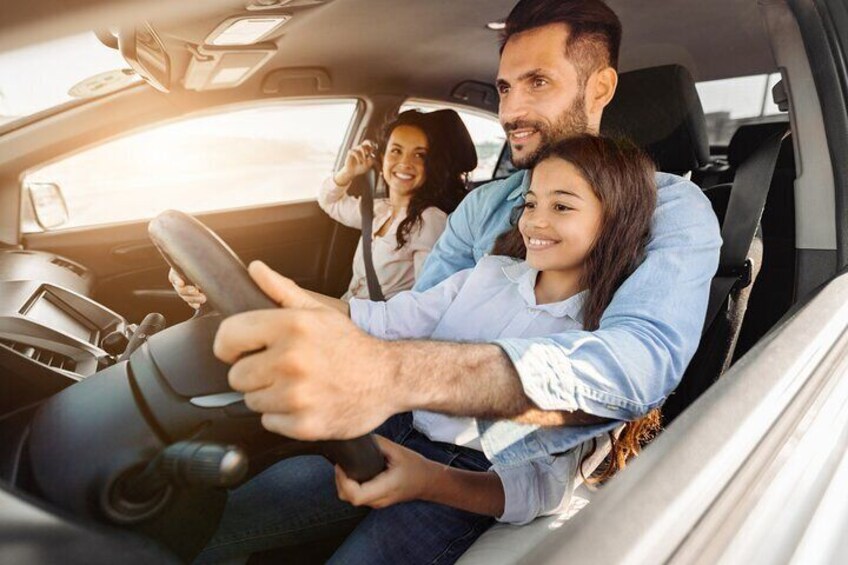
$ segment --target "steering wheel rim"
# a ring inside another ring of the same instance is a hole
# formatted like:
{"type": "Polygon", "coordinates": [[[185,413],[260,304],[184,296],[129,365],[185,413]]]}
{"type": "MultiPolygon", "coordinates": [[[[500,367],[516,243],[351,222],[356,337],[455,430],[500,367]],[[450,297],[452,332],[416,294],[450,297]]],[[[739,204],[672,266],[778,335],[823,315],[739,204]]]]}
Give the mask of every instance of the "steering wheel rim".
{"type": "MultiPolygon", "coordinates": [[[[230,247],[213,231],[192,216],[175,210],[169,210],[160,214],[150,222],[148,229],[150,238],[165,260],[186,282],[190,281],[203,289],[211,306],[223,316],[229,316],[248,311],[260,309],[274,309],[280,307],[265,294],[250,277],[244,264],[230,247]]],[[[334,463],[338,463],[351,478],[361,482],[369,480],[385,469],[385,460],[372,436],[367,435],[351,440],[318,442],[324,455],[334,463]]]]}

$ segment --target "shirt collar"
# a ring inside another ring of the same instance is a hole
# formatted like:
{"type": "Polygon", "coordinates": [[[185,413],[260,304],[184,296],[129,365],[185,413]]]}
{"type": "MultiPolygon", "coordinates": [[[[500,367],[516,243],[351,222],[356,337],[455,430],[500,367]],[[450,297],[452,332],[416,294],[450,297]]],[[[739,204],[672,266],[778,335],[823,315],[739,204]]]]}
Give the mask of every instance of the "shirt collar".
{"type": "Polygon", "coordinates": [[[528,170],[525,170],[515,174],[520,177],[520,182],[518,186],[507,196],[507,200],[510,201],[515,200],[524,195],[529,189],[531,177],[528,170]]]}
{"type": "MultiPolygon", "coordinates": [[[[392,206],[390,200],[387,198],[375,199],[373,206],[375,219],[389,217],[392,213],[392,206]]],[[[399,214],[396,216],[396,220],[405,218],[407,207],[403,207],[399,210],[399,214]]]]}
{"type": "Polygon", "coordinates": [[[507,279],[518,285],[518,292],[521,297],[530,308],[546,312],[554,317],[561,318],[567,316],[582,324],[583,307],[589,291],[584,290],[562,301],[546,304],[537,305],[534,290],[538,272],[525,261],[517,261],[501,268],[507,279]]]}

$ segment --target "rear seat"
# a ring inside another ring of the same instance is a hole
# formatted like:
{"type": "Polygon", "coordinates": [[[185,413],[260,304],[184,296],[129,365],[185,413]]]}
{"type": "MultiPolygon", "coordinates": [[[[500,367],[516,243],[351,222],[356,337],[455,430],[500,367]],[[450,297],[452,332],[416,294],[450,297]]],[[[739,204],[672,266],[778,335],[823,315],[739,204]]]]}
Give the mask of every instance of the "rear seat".
{"type": "MultiPolygon", "coordinates": [[[[708,162],[709,152],[704,115],[691,75],[682,66],[670,65],[621,74],[616,96],[604,113],[601,129],[604,135],[624,135],[645,149],[655,161],[661,171],[684,175],[708,162]]],[[[545,537],[566,524],[577,512],[590,503],[592,491],[578,478],[574,494],[567,507],[561,513],[540,518],[525,526],[513,526],[499,523],[486,532],[457,562],[463,565],[487,565],[494,562],[516,562],[545,537]]],[[[586,465],[587,470],[596,467],[601,461],[608,448],[598,450],[598,455],[586,465]]]]}

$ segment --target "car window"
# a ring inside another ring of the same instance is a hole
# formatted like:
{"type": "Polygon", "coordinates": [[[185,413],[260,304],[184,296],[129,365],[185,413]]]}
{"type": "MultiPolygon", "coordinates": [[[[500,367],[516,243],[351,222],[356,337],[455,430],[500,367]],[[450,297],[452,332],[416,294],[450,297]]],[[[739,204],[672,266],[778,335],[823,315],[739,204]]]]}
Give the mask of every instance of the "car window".
{"type": "Polygon", "coordinates": [[[506,139],[502,128],[496,116],[466,108],[429,101],[415,100],[409,100],[401,107],[400,111],[415,109],[426,112],[449,108],[457,112],[468,130],[477,151],[478,165],[476,169],[470,173],[469,178],[472,182],[491,180],[494,176],[495,168],[506,139]]]}
{"type": "MultiPolygon", "coordinates": [[[[176,209],[193,213],[316,199],[322,179],[331,172],[357,106],[355,99],[272,104],[202,115],[163,125],[108,142],[49,165],[26,176],[23,184],[54,183],[60,187],[67,203],[69,219],[61,229],[147,219],[166,209],[176,209]]],[[[24,225],[24,232],[40,231],[36,225],[24,225]]]]}
{"type": "MultiPolygon", "coordinates": [[[[742,125],[786,120],[786,114],[780,111],[772,98],[772,89],[781,78],[779,73],[772,73],[696,83],[696,89],[704,111],[709,143],[713,146],[726,146],[737,129],[742,125]]],[[[496,178],[509,176],[518,170],[511,164],[510,148],[506,147],[501,156],[495,174],[496,178]]]]}
{"type": "Polygon", "coordinates": [[[726,146],[737,129],[742,125],[787,119],[774,103],[771,90],[780,79],[780,73],[774,73],[737,77],[728,79],[700,82],[695,85],[704,111],[710,145],[726,146]]]}

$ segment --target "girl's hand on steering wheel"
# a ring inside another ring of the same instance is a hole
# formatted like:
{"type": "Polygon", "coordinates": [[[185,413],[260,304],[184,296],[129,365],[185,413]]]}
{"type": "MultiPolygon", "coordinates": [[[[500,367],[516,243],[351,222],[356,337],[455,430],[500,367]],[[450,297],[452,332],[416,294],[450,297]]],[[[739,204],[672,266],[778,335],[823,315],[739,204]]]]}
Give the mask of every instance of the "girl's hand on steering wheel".
{"type": "Polygon", "coordinates": [[[335,466],[335,479],[339,498],[355,506],[368,506],[372,508],[383,508],[401,502],[426,498],[426,489],[435,480],[442,465],[428,459],[418,453],[375,434],[375,438],[386,459],[386,470],[369,481],[360,484],[347,476],[340,466],[335,466]]]}
{"type": "Polygon", "coordinates": [[[371,141],[365,140],[359,145],[348,151],[343,167],[334,175],[334,182],[339,186],[345,186],[351,183],[353,179],[367,172],[372,166],[376,158],[375,153],[376,146],[371,141]]]}
{"type": "Polygon", "coordinates": [[[206,297],[199,288],[191,285],[187,285],[185,281],[172,269],[168,273],[168,278],[177,294],[191,307],[196,310],[206,302],[206,297]]]}

